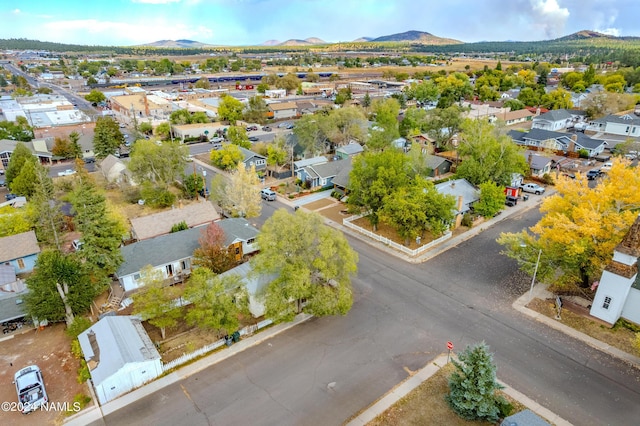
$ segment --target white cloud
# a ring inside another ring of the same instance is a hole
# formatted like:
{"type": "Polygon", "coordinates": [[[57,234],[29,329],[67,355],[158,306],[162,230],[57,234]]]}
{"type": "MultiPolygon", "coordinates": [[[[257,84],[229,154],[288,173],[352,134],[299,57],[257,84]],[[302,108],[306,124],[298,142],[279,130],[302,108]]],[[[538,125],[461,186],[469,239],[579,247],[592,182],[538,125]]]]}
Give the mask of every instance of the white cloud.
{"type": "Polygon", "coordinates": [[[20,14],[21,12],[21,10],[19,9],[15,9],[11,12],[13,12],[13,14],[20,14]]]}
{"type": "Polygon", "coordinates": [[[567,8],[561,8],[556,0],[529,0],[534,14],[534,22],[536,26],[540,27],[545,31],[545,35],[549,38],[556,37],[563,34],[564,27],[566,22],[569,17],[570,13],[567,8]]]}
{"type": "Polygon", "coordinates": [[[607,28],[605,29],[596,29],[595,31],[605,34],[618,37],[619,35],[620,37],[621,31],[617,28],[607,28]]]}

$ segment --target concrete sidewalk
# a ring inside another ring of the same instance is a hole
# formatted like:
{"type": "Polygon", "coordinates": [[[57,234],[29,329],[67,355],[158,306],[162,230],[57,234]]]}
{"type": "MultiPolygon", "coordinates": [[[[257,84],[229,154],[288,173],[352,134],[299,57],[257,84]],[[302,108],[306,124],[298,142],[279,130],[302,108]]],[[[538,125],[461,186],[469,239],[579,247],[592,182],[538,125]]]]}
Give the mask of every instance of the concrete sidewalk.
{"type": "Polygon", "coordinates": [[[65,425],[81,426],[100,421],[105,416],[135,401],[143,398],[165,387],[180,381],[198,372],[263,342],[311,318],[311,315],[300,314],[291,322],[278,324],[251,336],[244,338],[231,346],[218,351],[190,364],[180,367],[176,370],[122,396],[101,406],[98,405],[95,395],[91,394],[94,405],[65,420],[65,425]]]}
{"type": "MultiPolygon", "coordinates": [[[[415,373],[392,389],[375,403],[361,412],[358,416],[348,422],[346,426],[361,426],[366,425],[388,409],[436,373],[447,363],[447,355],[440,355],[420,370],[415,373]]],[[[504,387],[503,392],[524,405],[532,411],[549,421],[553,424],[559,426],[568,426],[572,424],[554,413],[502,382],[497,380],[504,387]]]]}

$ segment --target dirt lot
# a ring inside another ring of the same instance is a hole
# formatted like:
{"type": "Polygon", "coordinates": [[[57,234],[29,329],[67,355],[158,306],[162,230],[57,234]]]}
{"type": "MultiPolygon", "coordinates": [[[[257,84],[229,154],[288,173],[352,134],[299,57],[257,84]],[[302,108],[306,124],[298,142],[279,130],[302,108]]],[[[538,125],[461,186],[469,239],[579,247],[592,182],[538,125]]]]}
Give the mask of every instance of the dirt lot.
{"type": "MultiPolygon", "coordinates": [[[[13,381],[13,376],[19,369],[34,364],[38,365],[42,369],[49,401],[53,403],[72,403],[76,394],[90,394],[86,384],[78,384],[76,379],[79,363],[70,352],[70,340],[64,333],[65,326],[61,323],[48,327],[41,331],[30,330],[11,339],[0,342],[0,362],[3,367],[0,371],[0,402],[17,402],[17,397],[13,381]]],[[[0,412],[0,424],[10,425],[59,424],[63,414],[55,411],[37,411],[25,416],[18,412],[0,412]]]]}

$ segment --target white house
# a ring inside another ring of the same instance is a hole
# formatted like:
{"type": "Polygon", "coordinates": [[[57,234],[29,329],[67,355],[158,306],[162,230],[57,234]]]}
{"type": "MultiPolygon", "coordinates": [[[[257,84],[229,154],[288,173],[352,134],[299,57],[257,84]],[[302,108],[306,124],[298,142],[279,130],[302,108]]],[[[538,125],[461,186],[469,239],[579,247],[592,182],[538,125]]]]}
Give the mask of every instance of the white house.
{"type": "Polygon", "coordinates": [[[86,362],[89,369],[95,392],[100,404],[104,404],[154,379],[162,374],[162,368],[161,357],[143,327],[140,321],[130,316],[106,316],[79,335],[78,339],[86,362]]]}
{"type": "Polygon", "coordinates": [[[264,315],[265,311],[264,300],[264,289],[278,276],[274,275],[256,274],[252,272],[253,270],[249,261],[219,275],[222,277],[230,275],[239,275],[246,287],[249,298],[249,309],[253,317],[257,318],[264,315]]]}
{"type": "Polygon", "coordinates": [[[436,190],[441,194],[453,196],[456,200],[455,215],[455,227],[460,226],[464,213],[468,212],[471,208],[480,198],[480,192],[478,189],[465,179],[457,179],[440,183],[435,186],[436,190]]]}
{"type": "Polygon", "coordinates": [[[619,115],[610,115],[594,120],[590,121],[586,130],[598,132],[603,132],[608,134],[629,137],[640,137],[640,117],[631,114],[619,115]]]}
{"type": "Polygon", "coordinates": [[[640,325],[640,285],[638,274],[638,259],[640,255],[640,215],[631,227],[626,235],[614,250],[613,259],[607,266],[603,272],[591,307],[590,314],[612,325],[621,317],[640,325]]]}
{"type": "Polygon", "coordinates": [[[293,118],[297,116],[297,104],[294,102],[278,102],[268,104],[268,108],[273,114],[273,118],[277,120],[280,119],[284,119],[293,118]]]}

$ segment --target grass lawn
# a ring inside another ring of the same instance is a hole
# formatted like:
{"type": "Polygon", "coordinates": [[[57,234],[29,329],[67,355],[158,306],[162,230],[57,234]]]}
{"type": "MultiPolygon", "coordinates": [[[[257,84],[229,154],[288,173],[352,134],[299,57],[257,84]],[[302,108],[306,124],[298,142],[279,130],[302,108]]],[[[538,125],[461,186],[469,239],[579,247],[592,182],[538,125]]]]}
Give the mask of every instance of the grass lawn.
{"type": "MultiPolygon", "coordinates": [[[[372,426],[395,425],[437,425],[460,426],[468,425],[483,426],[492,426],[491,422],[468,421],[461,418],[450,409],[444,397],[449,393],[448,377],[455,368],[451,363],[446,365],[431,377],[368,424],[372,426]]],[[[514,406],[512,414],[527,408],[503,394],[514,406]]]]}

